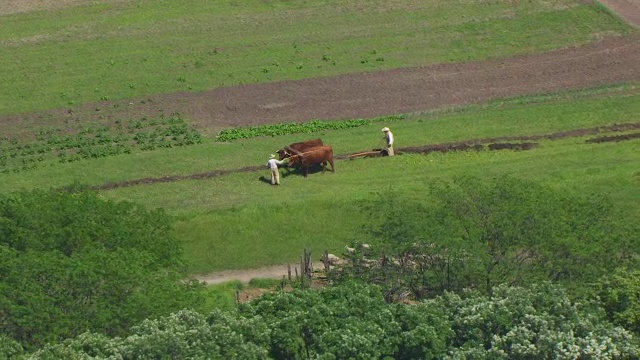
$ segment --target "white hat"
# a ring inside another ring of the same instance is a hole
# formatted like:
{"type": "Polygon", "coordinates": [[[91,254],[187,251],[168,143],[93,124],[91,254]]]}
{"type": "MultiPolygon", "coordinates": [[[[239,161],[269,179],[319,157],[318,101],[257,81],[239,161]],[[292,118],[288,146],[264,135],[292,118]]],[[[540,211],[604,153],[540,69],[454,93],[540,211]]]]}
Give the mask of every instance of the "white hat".
{"type": "Polygon", "coordinates": [[[272,154],[268,157],[271,159],[275,159],[276,158],[275,154],[272,154]]]}
{"type": "Polygon", "coordinates": [[[385,127],[380,131],[387,132],[391,130],[387,127],[385,127]]]}

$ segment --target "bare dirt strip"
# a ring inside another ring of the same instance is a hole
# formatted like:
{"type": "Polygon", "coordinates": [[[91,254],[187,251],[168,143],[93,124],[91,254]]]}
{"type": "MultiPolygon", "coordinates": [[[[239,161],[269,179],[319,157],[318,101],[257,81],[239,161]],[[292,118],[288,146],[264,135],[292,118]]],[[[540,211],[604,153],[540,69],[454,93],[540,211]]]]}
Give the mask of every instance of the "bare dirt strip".
{"type": "MultiPolygon", "coordinates": [[[[89,5],[94,4],[99,2],[99,0],[0,0],[0,15],[4,15],[37,11],[48,11],[78,6],[89,5]]],[[[109,0],[110,3],[122,2],[127,0],[109,0]]]]}
{"type": "Polygon", "coordinates": [[[24,122],[34,125],[55,126],[54,121],[65,122],[111,119],[169,116],[177,112],[183,115],[205,134],[215,134],[222,129],[240,126],[269,124],[281,122],[300,122],[315,119],[340,119],[363,118],[416,112],[482,102],[499,98],[554,92],[569,89],[587,88],[618,83],[640,81],[640,35],[620,37],[609,37],[581,46],[547,52],[486,61],[456,64],[437,64],[428,66],[291,81],[220,88],[205,92],[185,92],[79,106],[72,109],[60,109],[43,112],[0,117],[0,126],[10,126],[24,122]]]}
{"type": "MultiPolygon", "coordinates": [[[[291,268],[287,265],[281,265],[269,266],[258,269],[250,269],[228,270],[207,274],[201,275],[196,279],[210,285],[213,284],[218,284],[234,280],[247,284],[253,279],[259,278],[276,279],[280,279],[284,276],[289,277],[289,269],[292,273],[292,276],[295,276],[295,264],[291,264],[291,268]]],[[[324,267],[322,262],[313,262],[313,269],[323,269],[324,267]]]]}

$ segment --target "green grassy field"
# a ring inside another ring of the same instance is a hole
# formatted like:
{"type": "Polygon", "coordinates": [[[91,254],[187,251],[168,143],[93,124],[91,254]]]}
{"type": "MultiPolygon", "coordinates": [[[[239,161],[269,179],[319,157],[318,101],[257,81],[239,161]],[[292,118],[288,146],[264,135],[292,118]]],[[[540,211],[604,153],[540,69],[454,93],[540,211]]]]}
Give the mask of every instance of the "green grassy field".
{"type": "Polygon", "coordinates": [[[200,91],[222,86],[314,77],[438,63],[468,61],[544,51],[588,42],[604,35],[625,34],[634,31],[598,4],[578,0],[526,1],[431,0],[426,2],[411,0],[322,1],[302,2],[249,0],[208,2],[189,0],[178,2],[101,2],[92,5],[0,16],[0,109],[0,115],[71,106],[84,103],[180,91],[200,91]]]}
{"type": "MultiPolygon", "coordinates": [[[[284,178],[282,187],[274,188],[257,180],[257,174],[243,174],[198,183],[190,182],[180,185],[157,185],[155,200],[133,188],[114,191],[108,197],[129,198],[175,209],[192,209],[183,214],[176,230],[184,240],[194,271],[199,272],[236,266],[247,267],[294,261],[299,257],[302,248],[311,248],[316,255],[325,249],[340,253],[344,245],[358,238],[362,226],[367,224],[366,214],[359,210],[361,200],[370,199],[377,193],[392,191],[398,195],[428,200],[428,185],[435,180],[445,180],[462,175],[478,176],[483,179],[499,178],[507,174],[540,182],[567,192],[587,192],[608,193],[623,220],[632,221],[640,216],[640,144],[636,141],[600,144],[584,144],[585,138],[541,141],[539,148],[527,151],[491,151],[421,155],[407,154],[391,158],[378,158],[337,161],[337,173],[317,174],[307,179],[297,176],[284,178]],[[193,209],[201,206],[207,210],[194,214],[193,209]],[[228,208],[217,211],[211,207],[228,208]]],[[[506,114],[499,112],[485,112],[485,120],[453,116],[422,122],[409,122],[395,125],[398,140],[420,133],[429,144],[431,130],[460,129],[467,120],[478,133],[495,133],[496,124],[492,122],[506,114]]],[[[547,114],[587,108],[596,104],[565,104],[521,108],[508,113],[520,113],[528,128],[508,133],[514,135],[538,131],[542,133],[551,130],[544,124],[547,114]]],[[[629,104],[627,116],[609,116],[607,101],[599,101],[602,113],[590,112],[591,125],[622,122],[637,115],[639,99],[636,95],[621,102],[629,104]]],[[[577,113],[574,119],[560,115],[568,128],[572,120],[585,119],[577,113]]],[[[337,147],[341,142],[337,133],[331,143],[337,147]]],[[[369,129],[368,134],[376,134],[376,129],[369,129]]],[[[450,142],[460,139],[450,135],[450,142]]]]}
{"type": "MultiPolygon", "coordinates": [[[[584,136],[553,140],[539,140],[540,146],[528,151],[497,151],[434,153],[426,155],[405,154],[392,158],[368,158],[336,161],[336,173],[315,173],[306,178],[296,174],[289,176],[283,168],[283,186],[274,187],[261,180],[268,178],[267,169],[203,179],[141,185],[100,191],[105,199],[135,201],[151,208],[161,207],[177,217],[176,234],[183,242],[191,271],[196,273],[233,268],[247,268],[297,261],[305,247],[319,255],[324,249],[340,253],[344,245],[357,239],[368,219],[360,209],[362,201],[387,191],[428,201],[428,185],[435,180],[445,180],[462,175],[472,175],[486,180],[507,175],[535,180],[564,191],[608,193],[623,219],[640,217],[640,145],[637,140],[616,143],[588,144],[584,141],[595,136],[584,136]]],[[[455,142],[494,137],[535,135],[624,123],[638,123],[640,96],[637,92],[637,83],[618,87],[544,96],[498,101],[483,105],[475,105],[440,114],[414,114],[393,124],[399,147],[455,142]]],[[[318,134],[290,135],[222,143],[210,138],[198,145],[56,165],[16,174],[3,175],[5,190],[55,187],[78,181],[91,185],[141,178],[202,173],[218,169],[234,169],[264,164],[270,152],[294,141],[319,136],[339,154],[363,151],[379,146],[380,125],[376,124],[353,129],[326,131],[318,134]]]]}
{"type": "MultiPolygon", "coordinates": [[[[325,1],[306,3],[250,0],[241,4],[235,1],[205,2],[198,1],[100,4],[52,11],[0,16],[0,114],[14,114],[90,102],[188,90],[195,91],[236,84],[304,78],[445,62],[468,61],[537,52],[589,42],[605,34],[624,34],[634,31],[596,4],[576,0],[515,2],[507,1],[325,1]]],[[[405,154],[396,157],[336,161],[336,173],[284,176],[280,188],[266,184],[267,169],[198,180],[187,180],[134,186],[99,192],[104,199],[134,201],[151,208],[162,207],[177,219],[175,234],[182,241],[191,273],[296,262],[305,247],[318,256],[323,249],[339,253],[345,244],[360,238],[368,219],[360,204],[384,191],[428,201],[428,184],[466,174],[487,180],[507,175],[534,180],[564,191],[607,193],[615,204],[622,222],[640,218],[640,145],[637,140],[615,143],[585,144],[587,137],[541,140],[534,150],[436,153],[427,155],[405,154]]],[[[494,137],[542,134],[623,123],[640,123],[640,97],[637,82],[579,91],[502,100],[462,108],[412,114],[392,124],[399,148],[494,137]]],[[[382,146],[379,123],[356,128],[258,138],[222,143],[206,135],[199,144],[164,148],[65,163],[49,160],[33,170],[0,173],[4,191],[65,186],[75,181],[92,186],[137,179],[196,174],[265,164],[268,155],[286,144],[319,136],[339,154],[359,152],[382,146]]],[[[12,132],[27,140],[49,130],[25,124],[10,124],[12,132]]],[[[9,141],[9,134],[1,133],[0,146],[9,141]]],[[[89,128],[97,124],[75,124],[89,128]]]]}

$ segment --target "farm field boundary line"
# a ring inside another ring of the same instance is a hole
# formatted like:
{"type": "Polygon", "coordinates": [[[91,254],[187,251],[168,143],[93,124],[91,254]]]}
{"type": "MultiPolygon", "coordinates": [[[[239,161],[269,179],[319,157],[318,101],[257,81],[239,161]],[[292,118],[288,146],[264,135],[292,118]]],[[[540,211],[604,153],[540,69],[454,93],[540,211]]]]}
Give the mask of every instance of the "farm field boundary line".
{"type": "Polygon", "coordinates": [[[613,12],[617,14],[633,27],[640,28],[640,1],[636,0],[599,0],[599,2],[603,4],[613,12]]]}
{"type": "Polygon", "coordinates": [[[171,116],[178,112],[204,132],[212,134],[226,128],[270,124],[293,121],[299,122],[317,119],[333,120],[375,117],[416,112],[484,102],[488,100],[595,87],[612,84],[640,81],[640,34],[620,37],[607,37],[582,46],[546,52],[478,62],[443,64],[302,80],[246,85],[215,89],[204,92],[183,92],[110,102],[104,102],[29,114],[0,115],[0,127],[24,123],[52,126],[54,122],[85,122],[146,117],[171,116]]]}
{"type": "MultiPolygon", "coordinates": [[[[13,0],[0,7],[0,15],[4,15],[27,12],[48,10],[66,8],[91,4],[92,0],[37,0],[23,0],[17,1],[13,0]]],[[[622,17],[626,21],[633,26],[640,27],[640,3],[636,0],[600,0],[598,1],[608,7],[611,11],[616,13],[622,17]]],[[[112,2],[118,2],[123,0],[112,0],[112,2]]]]}
{"type": "Polygon", "coordinates": [[[479,139],[453,143],[446,143],[427,146],[413,147],[408,147],[402,148],[403,151],[408,152],[425,152],[425,150],[433,149],[435,152],[437,149],[466,144],[484,144],[493,142],[516,141],[552,140],[573,137],[579,137],[598,134],[608,132],[619,132],[640,129],[640,123],[627,123],[625,124],[614,124],[614,125],[565,131],[547,134],[542,134],[522,136],[499,137],[479,139]]]}
{"type": "MultiPolygon", "coordinates": [[[[500,147],[496,142],[515,141],[551,140],[572,137],[580,137],[605,133],[620,132],[640,129],[640,122],[637,123],[616,124],[608,126],[580,129],[546,134],[477,139],[458,142],[398,148],[398,152],[417,153],[442,152],[461,150],[471,150],[476,149],[483,144],[488,144],[490,150],[513,149],[525,150],[533,148],[536,144],[508,144],[500,147]]],[[[210,172],[187,175],[180,175],[138,179],[120,182],[113,182],[95,186],[94,190],[108,190],[119,188],[158,183],[164,183],[187,180],[199,180],[237,173],[250,172],[265,170],[263,165],[245,167],[238,169],[216,170],[210,172]]],[[[597,142],[629,140],[639,138],[634,134],[626,136],[611,136],[605,137],[600,140],[594,139],[588,140],[588,142],[597,142]]],[[[353,155],[358,153],[336,155],[334,159],[348,159],[353,155]]]]}

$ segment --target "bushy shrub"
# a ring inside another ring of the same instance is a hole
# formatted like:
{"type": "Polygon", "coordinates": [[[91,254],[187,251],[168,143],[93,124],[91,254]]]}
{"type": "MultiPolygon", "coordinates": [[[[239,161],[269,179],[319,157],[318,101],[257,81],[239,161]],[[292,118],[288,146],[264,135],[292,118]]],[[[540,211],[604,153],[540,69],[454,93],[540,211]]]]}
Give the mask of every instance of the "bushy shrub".
{"type": "Polygon", "coordinates": [[[153,320],[147,320],[132,329],[130,335],[124,338],[108,338],[103,335],[86,333],[58,345],[48,346],[32,355],[32,359],[88,358],[139,359],[143,358],[206,359],[465,359],[636,359],[640,354],[640,348],[630,332],[607,321],[604,311],[594,302],[571,301],[564,290],[548,282],[528,288],[501,286],[494,288],[491,296],[473,292],[459,294],[449,293],[411,305],[386,303],[378,286],[350,283],[324,289],[273,293],[244,304],[236,311],[217,310],[206,316],[191,310],[185,310],[153,320]]]}
{"type": "Polygon", "coordinates": [[[17,357],[23,353],[23,348],[18,342],[11,338],[5,335],[0,334],[0,359],[9,359],[17,357]]]}
{"type": "Polygon", "coordinates": [[[432,184],[429,192],[414,195],[410,198],[391,192],[380,194],[378,198],[361,206],[368,219],[359,238],[374,245],[371,250],[365,250],[354,244],[357,251],[351,255],[346,266],[340,267],[330,274],[332,280],[337,282],[359,279],[381,285],[387,300],[394,301],[408,293],[416,299],[428,298],[449,291],[459,292],[466,288],[472,288],[488,292],[498,284],[521,285],[549,280],[563,284],[567,288],[579,289],[623,264],[631,266],[638,255],[637,247],[629,246],[629,239],[638,234],[639,224],[620,227],[614,217],[611,205],[604,196],[595,194],[575,194],[557,191],[533,182],[507,176],[488,181],[480,178],[464,177],[432,184]]]}
{"type": "Polygon", "coordinates": [[[451,312],[452,328],[455,335],[449,354],[451,358],[509,359],[632,359],[640,355],[640,349],[630,333],[623,328],[614,326],[606,320],[601,309],[592,303],[581,303],[571,301],[563,290],[548,283],[544,283],[529,288],[501,286],[494,288],[491,296],[485,296],[448,294],[435,300],[444,303],[451,312]]]}
{"type": "Polygon", "coordinates": [[[610,321],[614,323],[622,326],[640,336],[640,271],[631,271],[627,269],[621,268],[614,273],[606,275],[598,282],[595,293],[602,304],[610,321]]]}
{"type": "Polygon", "coordinates": [[[149,211],[130,203],[105,201],[95,193],[77,187],[73,189],[24,192],[0,196],[0,313],[0,331],[12,337],[27,348],[93,331],[111,336],[124,334],[128,329],[146,318],[170,313],[187,306],[196,306],[201,302],[198,284],[185,282],[179,243],[170,233],[172,219],[160,211],[149,211]]]}
{"type": "Polygon", "coordinates": [[[397,350],[400,328],[395,319],[393,308],[386,303],[377,287],[354,284],[345,286],[325,288],[318,291],[298,291],[265,295],[251,303],[242,306],[241,311],[244,316],[261,316],[271,329],[271,357],[276,358],[303,358],[319,356],[338,359],[349,358],[365,359],[378,358],[392,354],[397,350]]]}

